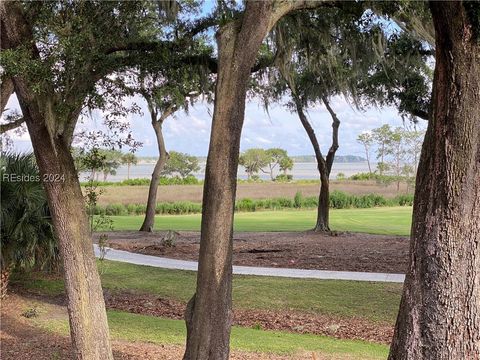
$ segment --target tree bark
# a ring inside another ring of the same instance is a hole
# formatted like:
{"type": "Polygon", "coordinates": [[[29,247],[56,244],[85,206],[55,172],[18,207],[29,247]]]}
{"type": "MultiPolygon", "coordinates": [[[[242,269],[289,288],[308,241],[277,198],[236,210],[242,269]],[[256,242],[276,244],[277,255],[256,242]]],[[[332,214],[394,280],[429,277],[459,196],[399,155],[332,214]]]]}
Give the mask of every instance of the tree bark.
{"type": "Polygon", "coordinates": [[[329,179],[334,160],[335,154],[339,146],[338,141],[338,131],[340,122],[336,114],[331,107],[327,98],[323,96],[322,100],[324,103],[332,118],[332,143],[325,159],[325,166],[318,166],[320,172],[321,182],[319,201],[317,212],[317,222],[315,227],[315,231],[330,231],[329,222],[329,179]]]}
{"type": "MultiPolygon", "coordinates": [[[[109,336],[108,326],[102,289],[97,269],[84,201],[70,148],[72,131],[67,137],[61,129],[74,129],[83,103],[62,113],[61,119],[55,111],[54,102],[58,94],[46,84],[39,92],[32,92],[27,81],[19,75],[13,78],[14,87],[30,136],[41,178],[46,191],[48,203],[64,266],[64,276],[73,352],[75,359],[90,360],[108,360],[113,359],[109,336]]],[[[9,49],[24,44],[29,48],[31,59],[40,59],[29,24],[17,2],[0,2],[1,27],[2,39],[7,39],[9,49]]],[[[3,42],[2,50],[6,48],[3,42]]]]}
{"type": "Polygon", "coordinates": [[[0,299],[4,299],[7,293],[11,271],[11,267],[2,267],[0,274],[0,299]]]}
{"type": "Polygon", "coordinates": [[[149,108],[151,116],[152,126],[155,132],[159,154],[159,156],[154,168],[149,187],[146,212],[144,221],[139,231],[152,232],[154,227],[157,194],[159,178],[168,158],[168,154],[166,150],[165,142],[163,137],[162,128],[164,120],[171,115],[175,111],[172,107],[168,109],[158,118],[157,112],[152,103],[149,103],[149,108]]]}
{"type": "Polygon", "coordinates": [[[219,62],[211,136],[205,176],[200,249],[196,293],[190,302],[185,315],[187,327],[187,342],[184,360],[210,359],[215,360],[228,359],[230,332],[233,316],[231,308],[232,288],[232,239],[234,206],[241,131],[243,126],[247,86],[259,47],[272,25],[273,1],[247,2],[245,11],[241,20],[229,23],[222,27],[217,34],[217,39],[219,54],[219,62]]]}
{"type": "Polygon", "coordinates": [[[13,93],[14,91],[14,87],[13,82],[10,77],[3,76],[1,77],[0,94],[0,115],[4,111],[6,104],[7,104],[10,97],[13,93]]]}
{"type": "Polygon", "coordinates": [[[436,32],[436,64],[433,88],[433,109],[422,150],[417,177],[410,251],[410,262],[390,353],[389,360],[480,359],[480,95],[480,45],[478,35],[478,23],[479,3],[453,2],[434,2],[430,4],[436,32]]]}
{"type": "MultiPolygon", "coordinates": [[[[48,132],[42,119],[27,119],[27,125],[42,180],[51,179],[47,181],[43,181],[64,266],[64,276],[71,335],[74,354],[76,359],[113,359],[109,336],[109,332],[102,289],[94,255],[92,241],[90,234],[84,201],[74,163],[69,147],[62,137],[56,137],[53,144],[48,141],[48,132]]],[[[24,102],[21,98],[22,111],[28,114],[29,107],[23,106],[24,102]]]]}
{"type": "Polygon", "coordinates": [[[219,360],[228,359],[230,331],[232,320],[231,300],[232,282],[232,242],[234,207],[241,131],[243,126],[247,85],[256,56],[263,40],[272,27],[282,16],[291,11],[302,8],[315,8],[321,5],[322,1],[247,1],[242,17],[221,27],[217,34],[218,51],[219,57],[214,110],[209,150],[205,175],[200,248],[196,293],[190,301],[185,314],[187,329],[187,342],[184,360],[219,360]]]}
{"type": "Polygon", "coordinates": [[[367,163],[369,169],[369,173],[372,174],[371,166],[370,162],[369,149],[367,145],[368,144],[364,144],[365,151],[366,155],[367,163]]]}

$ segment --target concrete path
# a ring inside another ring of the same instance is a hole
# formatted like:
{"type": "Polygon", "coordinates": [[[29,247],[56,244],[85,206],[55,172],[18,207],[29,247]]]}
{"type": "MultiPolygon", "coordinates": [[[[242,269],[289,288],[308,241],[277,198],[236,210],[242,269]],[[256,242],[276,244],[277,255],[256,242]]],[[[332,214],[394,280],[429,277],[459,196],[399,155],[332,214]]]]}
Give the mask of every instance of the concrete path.
{"type": "MultiPolygon", "coordinates": [[[[334,271],[280,268],[257,267],[237,266],[233,266],[233,273],[241,275],[271,276],[276,277],[296,278],[317,279],[342,280],[402,283],[405,278],[404,274],[373,273],[361,272],[334,271]]],[[[183,270],[197,271],[198,265],[197,261],[191,261],[172,259],[135,253],[107,248],[105,259],[109,260],[129,263],[139,265],[144,265],[161,268],[183,270]]],[[[99,252],[98,245],[94,244],[95,255],[99,257],[99,252]]]]}

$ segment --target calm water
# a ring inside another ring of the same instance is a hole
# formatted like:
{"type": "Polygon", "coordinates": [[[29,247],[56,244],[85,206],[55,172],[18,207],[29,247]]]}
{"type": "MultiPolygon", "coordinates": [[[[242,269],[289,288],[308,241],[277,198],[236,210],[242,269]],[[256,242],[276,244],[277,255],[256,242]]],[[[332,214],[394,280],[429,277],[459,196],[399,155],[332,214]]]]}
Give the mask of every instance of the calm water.
{"type": "MultiPolygon", "coordinates": [[[[357,162],[353,163],[334,163],[331,174],[332,179],[336,178],[338,173],[343,173],[347,177],[360,172],[368,172],[368,166],[366,162],[357,162]]],[[[288,173],[293,175],[293,179],[318,179],[319,177],[317,168],[315,163],[295,163],[293,169],[288,173]]],[[[151,174],[153,170],[154,164],[139,164],[130,168],[130,178],[150,178],[151,174]]],[[[108,176],[107,181],[121,181],[127,178],[127,166],[122,166],[117,169],[117,174],[108,176]]],[[[204,179],[205,163],[201,163],[199,172],[194,174],[198,179],[204,179]]],[[[243,167],[239,166],[238,178],[243,179],[248,179],[243,167]]],[[[261,172],[257,175],[266,180],[270,178],[269,174],[265,174],[261,172]]],[[[86,175],[84,174],[80,177],[81,181],[85,180],[86,175]]],[[[279,172],[274,170],[276,176],[279,172]]],[[[100,179],[104,178],[101,174],[100,179]]],[[[373,163],[371,167],[375,167],[373,163]]]]}

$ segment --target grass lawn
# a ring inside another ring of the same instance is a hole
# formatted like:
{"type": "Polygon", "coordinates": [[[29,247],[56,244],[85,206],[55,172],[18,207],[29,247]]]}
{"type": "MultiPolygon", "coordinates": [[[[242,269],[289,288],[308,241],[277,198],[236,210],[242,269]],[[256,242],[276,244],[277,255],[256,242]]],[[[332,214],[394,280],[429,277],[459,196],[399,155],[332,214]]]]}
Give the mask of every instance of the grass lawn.
{"type": "MultiPolygon", "coordinates": [[[[366,233],[392,235],[409,235],[411,223],[412,207],[384,207],[380,208],[358,209],[331,209],[330,214],[331,229],[339,231],[362,232],[366,233]]],[[[241,212],[235,214],[235,231],[303,231],[313,228],[316,218],[316,210],[283,210],[277,211],[241,212]]],[[[201,214],[193,215],[160,215],[155,218],[155,230],[187,230],[200,231],[201,214]]],[[[115,230],[138,230],[143,220],[143,216],[112,216],[115,230]]]]}
{"type": "MultiPolygon", "coordinates": [[[[306,312],[347,317],[356,317],[393,324],[397,313],[403,284],[306,279],[291,279],[268,277],[246,276],[235,275],[233,283],[233,297],[234,307],[246,309],[288,309],[306,312]]],[[[196,272],[172,270],[108,261],[101,263],[102,283],[105,288],[121,291],[126,290],[154,294],[158,296],[187,302],[195,290],[196,272]]],[[[56,295],[63,292],[63,284],[61,280],[42,279],[29,277],[22,278],[16,275],[11,282],[20,282],[27,287],[49,295],[56,295]]]]}
{"type": "MultiPolygon", "coordinates": [[[[273,331],[266,331],[248,328],[232,327],[231,345],[232,349],[247,351],[264,352],[282,354],[290,354],[302,351],[316,352],[334,359],[360,359],[364,360],[385,359],[388,354],[388,346],[370,343],[361,341],[341,340],[321,336],[273,331]]],[[[150,342],[160,344],[174,344],[183,345],[185,341],[185,323],[180,320],[172,320],[134,314],[118,311],[107,311],[112,338],[133,341],[150,342]]],[[[54,332],[68,335],[68,323],[66,319],[47,320],[37,321],[40,326],[54,332]]]]}

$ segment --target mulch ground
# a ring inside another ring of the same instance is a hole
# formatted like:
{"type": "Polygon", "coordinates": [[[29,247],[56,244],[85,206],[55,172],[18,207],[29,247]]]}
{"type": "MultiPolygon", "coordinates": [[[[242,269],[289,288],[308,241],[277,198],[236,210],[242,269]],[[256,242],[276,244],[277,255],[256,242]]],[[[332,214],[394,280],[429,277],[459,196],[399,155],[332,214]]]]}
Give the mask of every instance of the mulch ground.
{"type": "MultiPolygon", "coordinates": [[[[73,359],[69,337],[57,335],[43,329],[37,325],[35,319],[27,318],[23,315],[25,311],[33,306],[41,306],[41,312],[39,316],[49,319],[67,319],[66,307],[48,301],[39,297],[27,297],[15,293],[11,293],[1,304],[0,342],[1,360],[17,360],[21,358],[40,360],[73,359]]],[[[143,360],[148,359],[173,360],[182,359],[184,347],[176,345],[160,345],[148,343],[120,341],[112,341],[114,358],[122,360],[143,360]]],[[[286,356],[271,354],[236,351],[232,351],[230,359],[235,360],[298,360],[303,359],[326,360],[337,360],[337,357],[326,357],[312,353],[305,353],[286,356]]],[[[119,298],[116,302],[126,301],[119,298]]]]}
{"type": "MultiPolygon", "coordinates": [[[[259,327],[264,330],[274,330],[323,335],[343,339],[354,339],[389,344],[393,333],[393,326],[382,323],[376,323],[358,318],[345,318],[285,310],[256,310],[234,309],[234,325],[245,327],[259,327]]],[[[182,320],[186,304],[181,302],[145,294],[138,294],[125,292],[113,294],[106,292],[105,297],[107,308],[115,309],[133,313],[182,320]]]]}
{"type": "MultiPolygon", "coordinates": [[[[408,237],[396,236],[376,235],[357,233],[340,233],[326,234],[309,232],[253,232],[235,233],[233,244],[234,250],[233,259],[234,265],[294,268],[326,270],[399,273],[403,273],[407,270],[409,241],[408,237]]],[[[161,240],[166,236],[166,232],[143,233],[136,231],[119,231],[109,233],[109,247],[145,254],[185,260],[198,260],[200,237],[199,232],[175,232],[174,246],[164,246],[161,240]]]]}

